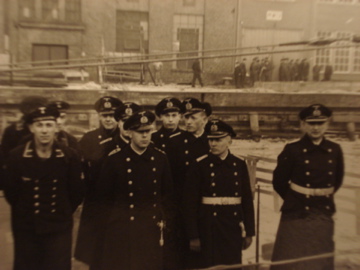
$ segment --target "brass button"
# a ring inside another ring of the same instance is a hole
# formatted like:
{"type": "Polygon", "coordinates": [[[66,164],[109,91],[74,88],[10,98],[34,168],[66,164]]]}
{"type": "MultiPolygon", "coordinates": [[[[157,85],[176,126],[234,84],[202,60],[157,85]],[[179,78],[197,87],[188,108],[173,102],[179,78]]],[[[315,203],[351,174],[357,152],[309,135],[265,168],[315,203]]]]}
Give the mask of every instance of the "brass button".
{"type": "Polygon", "coordinates": [[[304,208],[307,210],[311,209],[307,206],[304,208]]]}
{"type": "Polygon", "coordinates": [[[214,198],[216,195],[216,193],[213,193],[214,198]]]}
{"type": "Polygon", "coordinates": [[[40,210],[35,210],[34,212],[35,214],[39,214],[40,210]]]}
{"type": "Polygon", "coordinates": [[[51,212],[54,213],[57,211],[54,209],[52,209],[51,212]]]}
{"type": "Polygon", "coordinates": [[[34,205],[36,207],[38,207],[40,205],[39,202],[35,202],[34,205]]]}
{"type": "Polygon", "coordinates": [[[305,163],[308,164],[309,164],[309,160],[305,160],[305,163]]]}
{"type": "Polygon", "coordinates": [[[131,185],[134,183],[130,180],[129,182],[128,180],[128,184],[131,185]]]}
{"type": "Polygon", "coordinates": [[[237,176],[239,174],[236,172],[234,172],[234,176],[237,176]]]}
{"type": "Polygon", "coordinates": [[[153,179],[153,183],[156,184],[157,182],[156,178],[154,181],[153,179]]]}
{"type": "Polygon", "coordinates": [[[155,167],[152,169],[154,173],[155,171],[156,173],[156,168],[155,167]]]}
{"type": "Polygon", "coordinates": [[[40,195],[36,194],[34,196],[35,199],[39,198],[39,196],[40,195]]]}
{"type": "Polygon", "coordinates": [[[130,162],[131,160],[128,156],[126,159],[127,162],[130,162]]]}
{"type": "Polygon", "coordinates": [[[165,144],[162,144],[162,148],[165,148],[166,147],[165,144]]]}
{"type": "Polygon", "coordinates": [[[215,212],[212,214],[215,216],[217,216],[217,213],[215,212]]]}
{"type": "Polygon", "coordinates": [[[130,219],[132,221],[135,219],[134,216],[131,216],[130,219]]]}
{"type": "Polygon", "coordinates": [[[39,187],[37,186],[33,188],[35,189],[33,190],[39,190],[39,187]]]}
{"type": "Polygon", "coordinates": [[[214,183],[210,184],[214,187],[216,184],[214,183]]]}
{"type": "Polygon", "coordinates": [[[152,160],[156,159],[152,156],[151,159],[152,160]]]}
{"type": "Polygon", "coordinates": [[[130,204],[130,206],[129,206],[131,209],[134,208],[134,204],[130,204]]]}
{"type": "Polygon", "coordinates": [[[306,174],[308,177],[310,174],[310,172],[307,171],[306,174]]]}
{"type": "Polygon", "coordinates": [[[215,165],[212,163],[211,162],[209,166],[212,167],[215,165]]]}
{"type": "Polygon", "coordinates": [[[133,171],[130,169],[128,169],[127,172],[130,173],[133,171]]]}
{"type": "Polygon", "coordinates": [[[188,166],[189,164],[188,160],[187,162],[186,160],[185,165],[188,166]]]}
{"type": "Polygon", "coordinates": [[[134,194],[131,192],[129,194],[130,197],[133,197],[134,194]]]}
{"type": "Polygon", "coordinates": [[[211,177],[214,177],[215,175],[215,173],[213,171],[211,174],[211,177]]]}

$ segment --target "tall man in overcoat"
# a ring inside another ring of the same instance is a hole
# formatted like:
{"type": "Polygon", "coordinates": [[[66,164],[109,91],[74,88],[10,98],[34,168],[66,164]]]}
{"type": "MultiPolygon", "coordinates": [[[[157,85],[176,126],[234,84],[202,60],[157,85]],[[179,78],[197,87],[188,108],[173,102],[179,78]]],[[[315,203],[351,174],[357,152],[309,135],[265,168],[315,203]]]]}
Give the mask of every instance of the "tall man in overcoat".
{"type": "Polygon", "coordinates": [[[163,250],[166,243],[164,237],[167,221],[172,213],[172,195],[173,189],[170,168],[165,153],[150,146],[152,129],[155,115],[149,111],[139,111],[124,122],[124,129],[129,131],[129,135],[131,140],[130,144],[121,151],[109,156],[105,161],[97,188],[104,202],[108,203],[111,212],[107,221],[103,250],[97,250],[97,256],[101,256],[98,270],[121,270],[125,269],[134,270],[156,270],[163,269],[163,250]]]}
{"type": "MultiPolygon", "coordinates": [[[[343,180],[344,170],[343,156],[341,148],[338,144],[326,139],[324,135],[327,130],[332,111],[324,105],[314,104],[300,111],[299,116],[304,136],[298,141],[286,145],[284,149],[278,157],[278,163],[273,175],[273,185],[275,190],[284,200],[281,210],[281,218],[276,238],[272,260],[277,261],[330,253],[334,252],[333,236],[334,232],[334,222],[332,217],[335,212],[334,195],[341,185],[343,180]]],[[[273,266],[270,269],[291,269],[298,270],[302,269],[323,270],[329,270],[334,269],[334,257],[310,260],[296,263],[273,266]]]]}
{"type": "Polygon", "coordinates": [[[119,134],[119,129],[114,118],[115,109],[123,103],[117,98],[109,96],[105,96],[96,101],[94,108],[98,112],[100,123],[99,127],[84,134],[84,135],[79,142],[80,150],[85,163],[86,173],[86,191],[85,198],[81,215],[78,234],[75,251],[75,258],[85,263],[90,265],[93,258],[97,239],[98,239],[99,227],[101,227],[101,216],[98,215],[103,213],[97,208],[97,191],[95,187],[95,184],[98,180],[102,164],[108,154],[109,146],[115,135],[119,134]]]}
{"type": "Polygon", "coordinates": [[[190,243],[190,248],[200,254],[199,266],[203,268],[218,265],[224,265],[238,264],[242,262],[242,250],[249,247],[255,234],[254,210],[252,192],[247,167],[245,162],[231,154],[229,150],[232,140],[236,135],[231,126],[220,120],[215,119],[208,122],[205,128],[210,147],[210,153],[197,158],[196,162],[189,169],[185,185],[184,196],[184,213],[187,233],[190,243]]]}
{"type": "Polygon", "coordinates": [[[80,158],[74,150],[58,143],[55,140],[57,129],[56,119],[60,116],[56,109],[47,107],[39,107],[27,116],[27,123],[29,123],[29,129],[33,135],[33,139],[17,147],[11,151],[5,166],[5,177],[4,190],[5,196],[11,207],[11,222],[14,241],[14,270],[71,270],[71,256],[73,213],[82,201],[84,193],[84,188],[82,167],[80,158]]]}
{"type": "Polygon", "coordinates": [[[197,267],[195,263],[198,254],[194,253],[189,250],[189,243],[185,233],[185,228],[181,206],[186,176],[189,166],[199,157],[209,152],[209,146],[204,128],[212,111],[211,104],[204,102],[202,102],[195,98],[186,98],[182,103],[181,107],[184,114],[184,119],[186,131],[180,134],[175,134],[171,136],[167,145],[166,153],[167,153],[171,167],[172,174],[174,182],[175,196],[176,210],[177,208],[175,225],[178,236],[179,259],[182,267],[197,267]]]}

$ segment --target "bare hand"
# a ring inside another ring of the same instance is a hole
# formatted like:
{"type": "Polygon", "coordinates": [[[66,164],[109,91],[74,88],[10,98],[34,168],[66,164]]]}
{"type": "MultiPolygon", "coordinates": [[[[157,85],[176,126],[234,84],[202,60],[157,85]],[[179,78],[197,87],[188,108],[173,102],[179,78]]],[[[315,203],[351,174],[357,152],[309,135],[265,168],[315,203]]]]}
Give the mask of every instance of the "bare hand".
{"type": "Polygon", "coordinates": [[[194,239],[190,240],[190,249],[191,251],[200,252],[201,250],[201,243],[199,238],[194,239]]]}
{"type": "Polygon", "coordinates": [[[243,238],[243,245],[242,249],[245,250],[251,245],[252,241],[252,237],[247,237],[243,238]]]}

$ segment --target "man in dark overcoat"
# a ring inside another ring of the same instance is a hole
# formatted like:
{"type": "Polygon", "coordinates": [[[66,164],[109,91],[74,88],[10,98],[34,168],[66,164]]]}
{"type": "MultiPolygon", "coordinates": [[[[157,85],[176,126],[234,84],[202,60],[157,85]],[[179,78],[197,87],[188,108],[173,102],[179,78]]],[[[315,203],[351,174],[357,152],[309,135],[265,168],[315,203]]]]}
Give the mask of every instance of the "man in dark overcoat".
{"type": "Polygon", "coordinates": [[[111,210],[106,226],[103,250],[97,250],[97,254],[101,256],[98,270],[122,270],[126,269],[137,270],[154,270],[163,269],[163,247],[167,244],[164,240],[164,233],[167,221],[172,211],[172,195],[173,189],[170,168],[165,153],[150,145],[153,126],[155,115],[149,111],[140,111],[132,115],[124,124],[124,129],[129,131],[129,135],[131,140],[130,144],[121,151],[110,155],[105,161],[97,188],[103,201],[108,203],[111,210]]]}
{"type": "Polygon", "coordinates": [[[86,192],[81,215],[78,234],[75,251],[75,258],[87,264],[91,264],[97,239],[97,235],[100,231],[98,226],[101,226],[101,216],[102,212],[97,210],[97,192],[94,184],[97,182],[103,161],[107,157],[109,146],[115,135],[119,133],[117,123],[114,118],[115,109],[123,103],[119,99],[109,96],[105,96],[96,101],[94,108],[98,112],[100,123],[100,127],[85,133],[79,142],[80,150],[85,163],[86,173],[86,192]]]}
{"type": "MultiPolygon", "coordinates": [[[[275,190],[284,200],[281,210],[282,214],[276,238],[272,260],[277,261],[330,253],[334,252],[333,236],[334,232],[334,222],[332,218],[335,211],[334,194],[341,186],[344,173],[343,154],[339,145],[326,139],[324,135],[328,127],[332,113],[330,109],[320,104],[314,104],[302,110],[299,114],[301,122],[301,127],[305,134],[299,141],[287,145],[278,157],[278,163],[273,175],[273,185],[275,190]]],[[[271,269],[296,269],[329,270],[334,269],[334,257],[318,259],[283,265],[272,266],[271,269]]]]}
{"type": "Polygon", "coordinates": [[[162,100],[156,105],[155,109],[155,113],[162,123],[161,128],[152,134],[152,141],[156,147],[166,152],[166,146],[169,140],[169,137],[175,134],[180,134],[184,131],[179,128],[179,123],[181,119],[182,115],[182,109],[181,102],[179,99],[172,97],[167,97],[162,100]]]}
{"type": "Polygon", "coordinates": [[[177,209],[175,227],[176,225],[178,236],[179,260],[183,267],[197,267],[195,263],[198,254],[194,253],[189,250],[189,243],[185,233],[185,229],[184,222],[181,211],[181,205],[185,180],[187,171],[191,163],[195,162],[195,159],[209,152],[209,146],[204,128],[212,111],[211,104],[204,102],[202,102],[195,98],[186,98],[182,103],[182,110],[184,113],[184,119],[186,131],[180,134],[171,135],[168,143],[166,152],[168,156],[171,168],[174,183],[175,195],[175,201],[177,209]]]}
{"type": "Polygon", "coordinates": [[[197,59],[193,62],[192,67],[193,73],[192,86],[193,87],[195,87],[196,80],[198,80],[201,86],[202,87],[203,87],[203,83],[201,73],[202,75],[202,70],[200,61],[201,60],[197,59]]]}
{"type": "Polygon", "coordinates": [[[29,128],[33,135],[33,139],[25,144],[17,147],[11,151],[5,166],[5,177],[4,190],[5,196],[11,207],[11,222],[14,241],[14,270],[27,270],[31,269],[42,270],[71,270],[71,249],[72,239],[73,213],[82,201],[84,193],[84,186],[81,160],[77,153],[72,149],[56,142],[55,138],[57,129],[56,121],[59,115],[57,109],[46,107],[40,107],[27,116],[29,128]]]}
{"type": "Polygon", "coordinates": [[[220,120],[210,120],[205,129],[210,147],[210,153],[198,158],[188,171],[184,192],[184,212],[187,235],[189,239],[191,249],[200,253],[200,267],[209,267],[217,265],[224,265],[238,264],[242,262],[242,250],[249,247],[255,234],[254,209],[249,177],[247,167],[245,162],[231,154],[229,150],[232,140],[236,135],[231,126],[220,120]]]}

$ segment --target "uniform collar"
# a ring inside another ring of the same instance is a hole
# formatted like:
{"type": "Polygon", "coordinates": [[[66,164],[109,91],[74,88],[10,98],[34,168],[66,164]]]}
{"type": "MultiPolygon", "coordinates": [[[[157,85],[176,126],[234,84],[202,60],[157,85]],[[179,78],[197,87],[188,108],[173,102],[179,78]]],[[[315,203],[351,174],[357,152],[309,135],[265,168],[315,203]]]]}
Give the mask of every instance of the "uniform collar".
{"type": "Polygon", "coordinates": [[[151,146],[149,145],[145,151],[141,154],[140,155],[134,151],[130,145],[128,145],[128,155],[131,159],[136,160],[144,159],[146,160],[150,160],[152,156],[151,153],[150,148],[151,146]]]}
{"type": "MultiPolygon", "coordinates": [[[[35,149],[35,144],[33,140],[26,142],[26,144],[23,153],[23,157],[26,158],[30,158],[37,157],[37,155],[35,149]]],[[[61,158],[65,156],[63,150],[61,149],[56,141],[54,141],[52,149],[52,153],[50,158],[54,157],[57,158],[61,158]]]]}
{"type": "Polygon", "coordinates": [[[323,150],[328,151],[329,147],[330,147],[329,142],[325,137],[324,137],[319,145],[315,145],[312,141],[308,135],[304,135],[301,141],[305,146],[306,147],[311,151],[316,149],[319,148],[323,150]]]}

